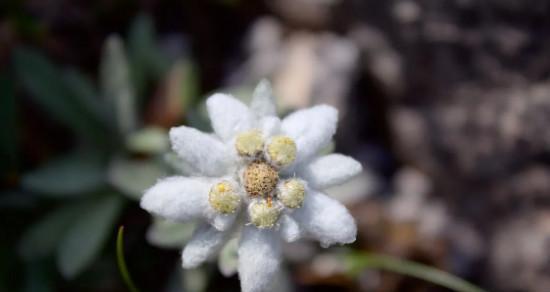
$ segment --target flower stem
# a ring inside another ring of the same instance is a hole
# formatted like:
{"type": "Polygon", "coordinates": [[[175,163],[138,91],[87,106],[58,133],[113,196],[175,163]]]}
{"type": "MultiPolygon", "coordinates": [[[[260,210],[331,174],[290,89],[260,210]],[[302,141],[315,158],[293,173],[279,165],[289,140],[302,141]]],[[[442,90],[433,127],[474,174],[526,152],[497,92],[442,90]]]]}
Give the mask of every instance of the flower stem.
{"type": "Polygon", "coordinates": [[[118,230],[116,245],[117,259],[118,267],[123,280],[127,287],[129,291],[134,292],[140,292],[135,285],[128,271],[124,256],[123,238],[124,232],[124,226],[120,226],[118,230]]]}
{"type": "Polygon", "coordinates": [[[486,291],[462,279],[440,270],[421,264],[384,255],[361,252],[357,252],[350,255],[348,259],[349,269],[350,274],[355,275],[365,269],[371,268],[384,270],[402,274],[414,277],[460,292],[484,292],[486,291]]]}

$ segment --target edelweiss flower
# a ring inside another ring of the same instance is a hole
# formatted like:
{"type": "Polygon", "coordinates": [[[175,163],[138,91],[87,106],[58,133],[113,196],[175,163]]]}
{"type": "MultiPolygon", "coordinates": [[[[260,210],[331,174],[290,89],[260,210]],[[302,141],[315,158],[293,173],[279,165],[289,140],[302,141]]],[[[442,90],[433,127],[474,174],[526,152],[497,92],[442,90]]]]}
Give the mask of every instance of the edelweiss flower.
{"type": "Polygon", "coordinates": [[[141,207],[156,215],[177,221],[203,220],[182,252],[183,268],[196,267],[216,254],[228,240],[235,237],[239,237],[238,258],[238,270],[243,291],[265,291],[270,289],[280,266],[281,240],[291,242],[301,238],[312,238],[320,241],[323,247],[338,243],[343,244],[355,241],[356,227],[354,220],[343,205],[319,191],[330,186],[342,183],[361,171],[361,165],[352,158],[338,154],[318,156],[319,151],[329,143],[336,129],[337,111],[333,107],[322,105],[298,111],[281,120],[277,117],[270,86],[267,81],[262,81],[255,90],[249,107],[229,95],[215,94],[209,98],[206,103],[214,134],[209,134],[184,126],[172,128],[170,132],[171,146],[184,162],[195,170],[198,176],[188,177],[177,176],[163,179],[146,191],[141,201],[141,207]]]}

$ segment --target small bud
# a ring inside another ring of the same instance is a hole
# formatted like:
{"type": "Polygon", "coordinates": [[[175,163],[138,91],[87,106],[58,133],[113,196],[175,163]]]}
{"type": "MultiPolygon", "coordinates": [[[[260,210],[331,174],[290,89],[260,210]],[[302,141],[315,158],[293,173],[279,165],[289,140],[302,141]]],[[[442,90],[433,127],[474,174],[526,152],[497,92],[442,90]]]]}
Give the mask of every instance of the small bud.
{"type": "Polygon", "coordinates": [[[280,209],[276,205],[271,203],[266,200],[262,199],[262,200],[252,202],[248,209],[249,216],[252,223],[259,228],[269,228],[274,226],[278,219],[280,214],[280,209]]]}
{"type": "Polygon", "coordinates": [[[220,213],[225,214],[232,213],[236,211],[240,204],[241,199],[238,193],[234,191],[233,186],[227,181],[221,181],[212,187],[209,193],[209,202],[213,209],[220,213]]]}
{"type": "Polygon", "coordinates": [[[251,157],[259,155],[263,150],[264,142],[260,130],[252,130],[250,131],[244,132],[237,135],[236,139],[235,144],[236,149],[239,155],[251,157]]]}
{"type": "Polygon", "coordinates": [[[280,202],[285,206],[289,208],[298,208],[302,206],[304,200],[305,194],[305,188],[304,184],[301,180],[295,179],[289,179],[281,184],[278,189],[277,196],[280,202]]]}
{"type": "Polygon", "coordinates": [[[286,136],[274,136],[267,147],[267,153],[270,160],[273,163],[277,166],[282,167],[290,165],[294,161],[296,157],[296,151],[297,151],[295,142],[290,138],[286,136]]]}

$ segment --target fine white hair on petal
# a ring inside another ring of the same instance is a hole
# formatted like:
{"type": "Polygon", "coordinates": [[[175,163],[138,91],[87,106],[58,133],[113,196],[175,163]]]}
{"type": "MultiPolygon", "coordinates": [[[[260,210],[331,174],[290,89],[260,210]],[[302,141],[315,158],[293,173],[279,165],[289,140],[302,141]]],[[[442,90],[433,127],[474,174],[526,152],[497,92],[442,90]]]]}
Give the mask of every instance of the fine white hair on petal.
{"type": "Polygon", "coordinates": [[[283,215],[279,222],[280,222],[280,233],[282,238],[287,242],[293,242],[299,239],[300,239],[301,232],[300,228],[298,224],[293,218],[288,215],[284,214],[286,215],[283,215]]]}
{"type": "Polygon", "coordinates": [[[336,130],[338,116],[338,112],[334,107],[326,105],[320,105],[297,111],[282,120],[282,132],[292,138],[296,142],[297,150],[297,154],[295,164],[308,159],[317,153],[323,147],[329,143],[336,130]]]}
{"type": "Polygon", "coordinates": [[[242,231],[238,249],[239,263],[238,267],[241,286],[243,292],[257,292],[266,291],[273,285],[274,277],[280,268],[281,260],[281,241],[279,237],[279,233],[273,228],[267,229],[259,229],[252,225],[244,226],[242,231]]]}
{"type": "Polygon", "coordinates": [[[297,174],[308,182],[309,186],[315,189],[324,189],[331,186],[343,183],[354,176],[360,173],[362,169],[362,167],[360,163],[351,157],[340,154],[330,154],[316,158],[303,167],[299,169],[297,174]]]}
{"type": "Polygon", "coordinates": [[[194,268],[198,266],[218,252],[229,238],[231,232],[230,230],[220,231],[207,224],[200,224],[197,228],[193,236],[184,249],[182,253],[182,266],[185,268],[194,268]]]}
{"type": "Polygon", "coordinates": [[[253,125],[253,116],[250,110],[245,104],[229,95],[223,94],[215,94],[208,98],[206,102],[208,112],[214,131],[222,140],[227,141],[234,137],[237,133],[249,130],[253,125]]]}
{"type": "Polygon", "coordinates": [[[322,247],[327,247],[335,243],[344,244],[355,242],[357,229],[354,219],[345,207],[337,201],[319,192],[308,189],[303,206],[295,211],[292,216],[307,235],[320,241],[322,247]]]}
{"type": "Polygon", "coordinates": [[[263,117],[260,121],[260,125],[263,137],[266,138],[270,138],[268,137],[274,136],[280,133],[281,125],[281,121],[278,117],[272,116],[266,116],[268,117],[263,117]]]}
{"type": "Polygon", "coordinates": [[[271,85],[269,81],[264,79],[259,82],[254,91],[250,105],[252,112],[258,116],[272,116],[276,115],[276,105],[274,99],[271,85]]]}
{"type": "Polygon", "coordinates": [[[141,200],[141,207],[151,213],[167,219],[178,221],[186,221],[203,217],[205,209],[208,205],[207,201],[210,184],[206,179],[181,177],[169,177],[158,181],[154,186],[146,190],[141,200]]]}
{"type": "Polygon", "coordinates": [[[221,214],[212,209],[210,205],[209,205],[205,208],[204,213],[205,211],[205,216],[210,224],[216,229],[221,231],[229,229],[232,226],[236,219],[238,212],[237,210],[236,212],[229,214],[221,214]]]}
{"type": "Polygon", "coordinates": [[[173,150],[180,156],[183,161],[187,163],[195,169],[201,174],[207,176],[216,176],[223,175],[227,170],[232,161],[230,153],[225,145],[214,137],[190,127],[182,126],[171,128],[169,133],[173,150]]]}

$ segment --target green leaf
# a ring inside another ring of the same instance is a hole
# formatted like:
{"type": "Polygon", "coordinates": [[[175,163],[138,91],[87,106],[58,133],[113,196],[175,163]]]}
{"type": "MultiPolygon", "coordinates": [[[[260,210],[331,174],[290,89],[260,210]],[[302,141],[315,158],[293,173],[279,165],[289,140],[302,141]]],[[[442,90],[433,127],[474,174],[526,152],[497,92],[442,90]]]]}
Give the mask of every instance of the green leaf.
{"type": "Polygon", "coordinates": [[[150,52],[154,50],[154,33],[153,22],[151,18],[144,14],[139,14],[134,20],[130,27],[128,38],[128,51],[130,66],[132,70],[131,73],[134,86],[139,95],[143,94],[147,79],[150,52]]]}
{"type": "Polygon", "coordinates": [[[176,88],[171,90],[175,95],[177,94],[176,98],[180,99],[180,103],[182,107],[182,111],[184,112],[188,111],[191,105],[199,95],[198,82],[198,75],[196,66],[188,59],[186,60],[178,60],[174,65],[168,75],[168,88],[176,88]]]}
{"type": "Polygon", "coordinates": [[[196,224],[192,223],[188,223],[174,222],[155,217],[152,224],[147,231],[146,237],[148,242],[158,247],[165,248],[181,249],[191,237],[195,228],[196,224]]]}
{"type": "Polygon", "coordinates": [[[182,269],[181,264],[177,264],[172,274],[169,279],[165,289],[162,291],[167,292],[202,292],[207,291],[209,281],[210,277],[210,269],[204,266],[196,268],[190,269],[182,269]]]}
{"type": "Polygon", "coordinates": [[[198,174],[199,172],[190,164],[186,162],[174,152],[169,152],[164,155],[164,162],[172,171],[185,176],[194,176],[198,174]]]}
{"type": "Polygon", "coordinates": [[[194,292],[201,292],[206,291],[208,284],[209,274],[205,267],[196,267],[198,268],[187,269],[183,269],[183,291],[194,292]]]}
{"type": "Polygon", "coordinates": [[[205,132],[211,132],[212,130],[211,124],[209,120],[205,102],[201,102],[196,105],[193,109],[186,112],[186,117],[188,124],[192,127],[205,132]]]}
{"type": "Polygon", "coordinates": [[[94,117],[95,120],[99,122],[104,126],[109,126],[108,113],[108,109],[106,105],[100,97],[100,95],[97,89],[87,77],[78,71],[73,69],[70,69],[64,72],[64,76],[67,86],[67,88],[82,107],[82,110],[94,117]]]}
{"type": "Polygon", "coordinates": [[[132,292],[139,292],[132,279],[128,271],[124,256],[124,245],[123,241],[124,227],[120,226],[118,230],[117,237],[116,245],[117,259],[119,270],[124,281],[128,289],[132,292]]]}
{"type": "Polygon", "coordinates": [[[115,187],[130,198],[132,199],[139,200],[146,189],[150,188],[158,179],[167,175],[167,172],[165,168],[157,162],[153,160],[131,160],[123,158],[116,158],[111,164],[108,172],[109,182],[115,187]]]}
{"type": "Polygon", "coordinates": [[[131,151],[136,153],[153,154],[158,154],[163,153],[169,150],[170,146],[169,147],[168,135],[167,131],[164,129],[156,127],[148,127],[139,130],[132,134],[127,137],[126,144],[127,148],[131,151]]]}
{"type": "Polygon", "coordinates": [[[47,163],[35,170],[24,175],[22,179],[22,186],[27,189],[42,195],[52,197],[64,197],[94,190],[101,186],[105,181],[103,165],[99,159],[93,155],[89,154],[71,154],[71,155],[56,159],[47,163]]]}
{"type": "Polygon", "coordinates": [[[111,107],[111,111],[117,126],[119,133],[125,135],[130,133],[135,130],[137,126],[136,105],[136,99],[134,89],[130,81],[128,62],[124,50],[124,46],[121,39],[117,36],[113,35],[108,38],[104,45],[101,62],[100,71],[100,77],[102,94],[111,107]]]}
{"type": "Polygon", "coordinates": [[[14,65],[17,76],[29,93],[31,98],[54,119],[73,130],[75,134],[84,139],[102,143],[106,140],[99,125],[98,121],[82,110],[86,105],[79,104],[79,100],[70,91],[60,71],[41,54],[31,49],[19,47],[15,50],[14,59],[14,65]]]}
{"type": "Polygon", "coordinates": [[[400,259],[384,255],[374,254],[369,253],[355,252],[348,256],[349,273],[352,275],[356,275],[364,269],[380,269],[398,273],[418,278],[447,288],[453,290],[461,292],[484,292],[484,290],[464,280],[443,271],[421,264],[400,259]]]}
{"type": "Polygon", "coordinates": [[[130,64],[133,84],[139,96],[142,96],[148,80],[158,80],[164,73],[168,69],[169,63],[162,52],[158,48],[155,41],[155,34],[153,21],[147,14],[139,14],[134,20],[130,28],[128,39],[128,52],[130,64]]]}
{"type": "Polygon", "coordinates": [[[18,244],[18,252],[24,260],[31,260],[44,257],[52,254],[62,238],[67,229],[73,221],[82,211],[84,209],[82,204],[76,204],[68,204],[49,213],[29,228],[23,235],[18,244]]]}
{"type": "Polygon", "coordinates": [[[118,216],[122,209],[123,201],[121,197],[114,194],[109,194],[111,195],[99,198],[89,204],[86,209],[72,223],[57,249],[57,265],[63,276],[68,279],[73,278],[87,268],[96,259],[109,236],[115,230],[114,225],[118,216]]]}

